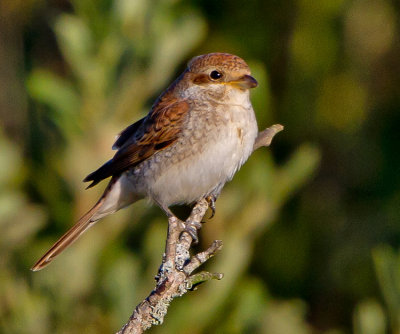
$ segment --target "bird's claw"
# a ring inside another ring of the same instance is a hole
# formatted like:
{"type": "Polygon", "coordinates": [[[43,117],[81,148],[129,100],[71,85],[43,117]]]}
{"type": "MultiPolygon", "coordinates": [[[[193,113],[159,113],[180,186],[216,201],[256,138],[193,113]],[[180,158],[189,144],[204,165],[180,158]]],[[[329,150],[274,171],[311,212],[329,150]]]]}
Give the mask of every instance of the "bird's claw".
{"type": "MultiPolygon", "coordinates": [[[[183,223],[183,227],[180,236],[181,237],[184,232],[188,233],[191,236],[193,244],[198,244],[199,240],[198,235],[198,231],[205,222],[201,221],[202,222],[192,221],[190,218],[189,221],[185,222],[181,222],[183,223]]],[[[215,214],[215,204],[216,198],[214,195],[210,195],[205,198],[212,213],[210,218],[213,218],[215,214]]]]}
{"type": "Polygon", "coordinates": [[[198,235],[198,231],[201,227],[201,223],[195,222],[189,222],[185,224],[181,234],[185,232],[189,234],[191,236],[193,244],[198,244],[199,240],[198,235]]]}
{"type": "Polygon", "coordinates": [[[210,219],[214,217],[216,210],[215,203],[216,199],[215,196],[211,195],[207,197],[206,200],[212,212],[210,218],[210,219]]]}

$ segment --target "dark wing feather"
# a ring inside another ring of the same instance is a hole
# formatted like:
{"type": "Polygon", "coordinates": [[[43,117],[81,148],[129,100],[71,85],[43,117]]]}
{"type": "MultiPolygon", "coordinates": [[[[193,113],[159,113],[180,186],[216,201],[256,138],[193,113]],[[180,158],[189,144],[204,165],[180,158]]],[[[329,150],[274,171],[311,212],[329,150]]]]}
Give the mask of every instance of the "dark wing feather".
{"type": "Polygon", "coordinates": [[[114,149],[118,149],[122,147],[127,141],[129,139],[135,134],[142,125],[146,118],[142,118],[142,119],[129,126],[122,131],[118,136],[118,137],[112,147],[114,149]]]}
{"type": "Polygon", "coordinates": [[[175,142],[178,138],[190,107],[186,101],[177,101],[176,99],[167,104],[162,100],[158,103],[146,117],[130,126],[122,132],[116,143],[119,148],[114,157],[94,172],[88,175],[84,180],[84,182],[92,181],[88,188],[92,187],[104,179],[114,175],[118,175],[126,170],[135,166],[147,159],[157,152],[167,147],[175,142]]]}

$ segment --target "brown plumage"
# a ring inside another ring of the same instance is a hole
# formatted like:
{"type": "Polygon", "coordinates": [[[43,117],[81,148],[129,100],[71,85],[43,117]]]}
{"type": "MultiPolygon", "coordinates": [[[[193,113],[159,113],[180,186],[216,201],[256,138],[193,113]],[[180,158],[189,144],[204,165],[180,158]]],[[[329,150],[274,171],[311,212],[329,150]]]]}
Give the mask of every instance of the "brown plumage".
{"type": "MultiPolygon", "coordinates": [[[[105,164],[85,178],[84,182],[93,182],[86,188],[91,188],[103,180],[111,176],[117,177],[123,172],[130,168],[134,168],[138,164],[157,152],[167,147],[177,140],[180,129],[184,120],[184,115],[189,110],[189,106],[187,102],[174,99],[169,100],[168,103],[161,98],[159,103],[155,104],[151,112],[144,118],[133,124],[122,132],[113,147],[117,146],[119,149],[113,158],[105,164]]],[[[42,256],[32,268],[33,272],[39,270],[45,267],[55,257],[71,244],[93,224],[97,221],[95,214],[104,201],[114,182],[112,180],[98,202],[69,230],[42,256]]]]}
{"type": "Polygon", "coordinates": [[[42,269],[98,220],[142,198],[148,197],[155,201],[169,216],[173,214],[168,207],[173,204],[190,203],[211,195],[217,197],[225,183],[230,180],[251,153],[257,133],[257,126],[249,97],[249,90],[258,84],[250,74],[250,69],[242,59],[233,55],[222,53],[214,53],[193,58],[187,68],[156,101],[148,115],[122,131],[113,148],[118,149],[113,158],[85,178],[84,182],[91,182],[88,188],[111,176],[111,180],[100,199],[69,231],[65,233],[33,267],[33,272],[42,269]]]}
{"type": "Polygon", "coordinates": [[[132,168],[136,166],[158,151],[166,148],[177,140],[182,124],[189,109],[189,104],[185,101],[179,101],[176,99],[171,99],[168,105],[161,100],[146,117],[132,125],[122,132],[119,138],[113,146],[117,146],[119,149],[113,158],[97,170],[87,176],[83,181],[88,182],[92,181],[88,188],[92,187],[104,179],[114,175],[119,175],[128,168],[132,168]]]}

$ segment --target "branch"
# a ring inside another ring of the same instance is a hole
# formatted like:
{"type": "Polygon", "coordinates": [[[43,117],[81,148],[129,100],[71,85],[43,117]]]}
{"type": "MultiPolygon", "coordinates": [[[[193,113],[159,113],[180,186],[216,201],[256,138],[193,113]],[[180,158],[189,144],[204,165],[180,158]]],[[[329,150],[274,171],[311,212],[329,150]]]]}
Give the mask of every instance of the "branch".
{"type": "Polygon", "coordinates": [[[253,151],[263,146],[269,147],[271,143],[274,136],[278,133],[284,129],[284,127],[283,126],[279,124],[275,124],[259,133],[256,139],[254,144],[253,151]]]}
{"type": "MultiPolygon", "coordinates": [[[[193,274],[193,272],[214,255],[222,248],[222,241],[218,240],[214,241],[208,249],[191,257],[189,251],[193,241],[192,235],[186,231],[189,229],[199,229],[201,226],[201,222],[208,208],[208,201],[202,198],[194,207],[190,215],[184,223],[175,217],[169,217],[168,232],[163,260],[156,277],[156,285],[154,289],[147,298],[142,301],[135,309],[129,320],[117,334],[137,334],[142,333],[153,325],[157,325],[162,324],[165,315],[172,300],[183,295],[190,290],[195,289],[197,285],[212,279],[222,279],[224,274],[218,273],[210,273],[205,271],[193,274]]],[[[253,151],[263,146],[269,146],[275,134],[283,130],[283,126],[278,124],[270,127],[259,133],[254,145],[253,151]]]]}

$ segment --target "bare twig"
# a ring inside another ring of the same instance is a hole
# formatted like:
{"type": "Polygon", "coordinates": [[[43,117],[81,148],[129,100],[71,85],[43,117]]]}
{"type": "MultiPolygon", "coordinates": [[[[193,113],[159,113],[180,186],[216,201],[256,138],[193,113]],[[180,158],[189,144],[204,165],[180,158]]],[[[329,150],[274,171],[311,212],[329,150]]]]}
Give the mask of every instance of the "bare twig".
{"type": "MultiPolygon", "coordinates": [[[[170,303],[175,298],[184,295],[187,291],[192,290],[199,284],[212,279],[222,279],[224,274],[218,273],[200,272],[195,274],[191,274],[213,256],[222,248],[222,241],[217,240],[206,250],[191,257],[189,251],[193,241],[192,236],[185,231],[185,226],[191,226],[199,229],[202,220],[208,208],[208,202],[204,199],[198,202],[194,207],[190,215],[184,223],[175,217],[169,218],[168,232],[164,256],[156,278],[156,285],[154,289],[147,298],[137,305],[129,320],[117,334],[137,334],[142,333],[153,325],[162,324],[170,303]]],[[[269,146],[275,134],[283,130],[283,125],[276,124],[259,133],[254,145],[254,150],[264,146],[269,146]]]]}
{"type": "Polygon", "coordinates": [[[284,127],[283,126],[279,124],[275,124],[259,133],[255,141],[253,151],[263,146],[268,146],[270,145],[273,138],[276,134],[284,129],[284,127]]]}

